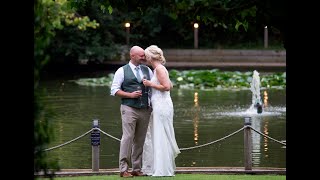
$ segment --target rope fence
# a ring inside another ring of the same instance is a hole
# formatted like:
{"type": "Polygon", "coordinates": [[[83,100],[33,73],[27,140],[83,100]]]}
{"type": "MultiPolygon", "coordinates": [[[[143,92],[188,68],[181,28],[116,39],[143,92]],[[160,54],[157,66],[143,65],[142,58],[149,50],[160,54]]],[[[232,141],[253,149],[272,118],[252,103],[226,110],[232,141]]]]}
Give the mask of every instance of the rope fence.
{"type": "MultiPolygon", "coordinates": [[[[261,135],[266,137],[276,142],[285,146],[287,144],[282,141],[277,140],[267,135],[262,133],[250,126],[245,126],[236,131],[219,139],[212,141],[211,142],[196,146],[184,148],[180,148],[181,151],[193,149],[202,147],[210,145],[226,139],[238,133],[244,129],[246,128],[250,128],[261,135]]],[[[67,142],[50,148],[44,149],[44,151],[48,151],[64,146],[69,144],[77,140],[78,140],[88,134],[92,131],[97,130],[110,137],[111,138],[120,142],[121,140],[105,132],[99,128],[92,128],[92,129],[77,137],[67,142]]]]}
{"type": "MultiPolygon", "coordinates": [[[[244,130],[245,139],[244,146],[245,144],[244,150],[245,148],[245,169],[247,170],[251,170],[252,159],[251,155],[252,145],[251,130],[267,138],[284,146],[286,146],[286,141],[280,141],[273,138],[255,129],[251,126],[251,119],[250,117],[246,117],[245,121],[245,125],[241,128],[219,139],[200,145],[189,147],[184,148],[180,148],[181,151],[189,150],[203,147],[208,146],[226,139],[231,137],[244,130]]],[[[42,150],[45,151],[50,151],[67,145],[78,140],[91,132],[91,142],[93,149],[92,148],[93,154],[93,158],[96,159],[93,163],[93,171],[98,171],[99,169],[99,154],[100,136],[100,132],[105,135],[115,140],[120,142],[121,140],[120,139],[109,134],[105,132],[99,128],[98,120],[94,120],[93,126],[94,127],[81,135],[71,140],[59,145],[49,148],[42,150]]]]}

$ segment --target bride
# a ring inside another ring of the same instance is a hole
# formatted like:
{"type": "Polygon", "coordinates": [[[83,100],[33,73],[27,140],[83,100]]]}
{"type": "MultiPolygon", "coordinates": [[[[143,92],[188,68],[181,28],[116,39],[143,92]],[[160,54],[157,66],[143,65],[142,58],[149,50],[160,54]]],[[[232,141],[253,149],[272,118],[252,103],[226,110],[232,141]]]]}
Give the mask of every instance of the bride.
{"type": "Polygon", "coordinates": [[[151,87],[151,102],[153,110],[151,116],[143,149],[142,162],[142,171],[146,174],[152,176],[174,176],[176,167],[175,163],[175,159],[180,152],[175,138],[175,134],[173,124],[173,118],[174,112],[172,100],[170,94],[170,89],[172,88],[172,84],[169,78],[169,73],[164,65],[166,61],[163,55],[163,51],[155,45],[152,45],[145,49],[145,55],[147,62],[154,68],[154,75],[150,81],[145,79],[142,81],[145,86],[151,87]]]}

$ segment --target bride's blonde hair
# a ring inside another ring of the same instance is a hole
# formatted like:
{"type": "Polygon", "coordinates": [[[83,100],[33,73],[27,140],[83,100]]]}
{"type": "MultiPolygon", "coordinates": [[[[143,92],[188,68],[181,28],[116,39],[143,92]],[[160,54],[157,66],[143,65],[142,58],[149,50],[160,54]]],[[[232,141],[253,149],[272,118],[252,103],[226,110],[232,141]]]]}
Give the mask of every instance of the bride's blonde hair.
{"type": "Polygon", "coordinates": [[[152,60],[160,61],[160,62],[163,66],[166,62],[166,60],[164,56],[163,57],[163,52],[158,46],[154,45],[151,45],[145,49],[145,53],[146,59],[150,59],[149,58],[152,60]]]}

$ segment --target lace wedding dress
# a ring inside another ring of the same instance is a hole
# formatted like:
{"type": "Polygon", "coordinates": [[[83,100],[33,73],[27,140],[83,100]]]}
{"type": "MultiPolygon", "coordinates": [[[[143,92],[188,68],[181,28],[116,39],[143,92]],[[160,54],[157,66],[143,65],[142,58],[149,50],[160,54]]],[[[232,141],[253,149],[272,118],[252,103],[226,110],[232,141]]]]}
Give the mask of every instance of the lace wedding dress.
{"type": "MultiPolygon", "coordinates": [[[[170,91],[165,91],[163,92],[152,88],[152,93],[151,100],[153,111],[151,115],[144,146],[142,161],[142,172],[148,175],[153,176],[174,176],[176,167],[175,163],[175,159],[180,152],[175,137],[174,129],[173,124],[173,116],[174,112],[172,100],[170,96],[170,91]]],[[[150,80],[154,83],[160,84],[157,78],[156,71],[155,67],[153,78],[150,80]]],[[[168,72],[167,70],[167,75],[169,75],[168,72]]]]}

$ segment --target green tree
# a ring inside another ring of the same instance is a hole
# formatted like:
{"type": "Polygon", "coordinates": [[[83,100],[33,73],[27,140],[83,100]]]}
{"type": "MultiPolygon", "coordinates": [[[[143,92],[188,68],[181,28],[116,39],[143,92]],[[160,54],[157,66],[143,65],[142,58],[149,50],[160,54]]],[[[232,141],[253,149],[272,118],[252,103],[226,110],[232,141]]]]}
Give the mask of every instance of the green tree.
{"type": "Polygon", "coordinates": [[[34,97],[33,101],[34,111],[34,139],[33,143],[34,147],[34,173],[43,171],[45,176],[53,178],[54,172],[60,168],[55,160],[49,161],[46,152],[44,151],[53,138],[53,132],[50,123],[52,116],[51,112],[41,100],[41,96],[43,95],[44,89],[39,88],[41,70],[48,63],[50,56],[47,52],[52,39],[55,35],[55,31],[58,29],[63,29],[62,21],[63,22],[68,25],[76,26],[80,30],[85,30],[88,28],[95,28],[100,25],[94,21],[92,21],[86,16],[79,17],[75,15],[75,10],[67,0],[36,0],[34,3],[34,97]]]}
{"type": "Polygon", "coordinates": [[[125,22],[131,22],[130,33],[130,45],[138,44],[143,47],[145,47],[151,44],[156,44],[163,48],[193,48],[193,23],[196,22],[200,24],[199,37],[199,46],[205,48],[221,48],[233,46],[240,44],[252,43],[253,48],[262,43],[263,39],[264,27],[267,25],[270,30],[270,35],[273,31],[276,37],[269,36],[269,41],[272,42],[272,40],[285,41],[285,25],[286,12],[283,0],[276,1],[272,0],[169,0],[159,1],[153,0],[147,1],[115,1],[85,0],[87,1],[72,1],[77,7],[77,14],[95,19],[100,24],[100,28],[94,31],[90,30],[85,32],[77,31],[72,27],[67,27],[61,30],[57,31],[57,35],[51,44],[52,50],[50,53],[54,56],[54,60],[62,59],[77,64],[79,59],[98,59],[99,61],[119,59],[119,55],[123,49],[126,35],[124,25],[125,22]]]}

